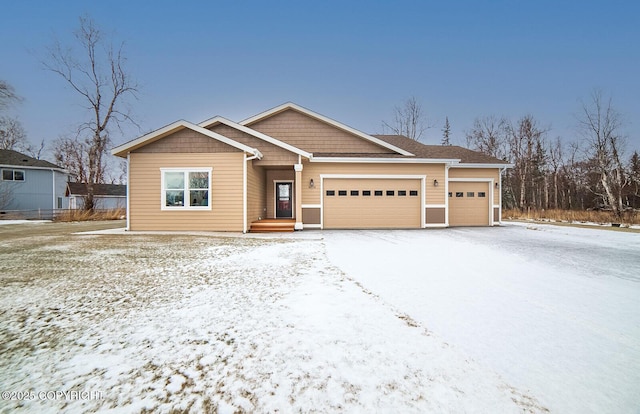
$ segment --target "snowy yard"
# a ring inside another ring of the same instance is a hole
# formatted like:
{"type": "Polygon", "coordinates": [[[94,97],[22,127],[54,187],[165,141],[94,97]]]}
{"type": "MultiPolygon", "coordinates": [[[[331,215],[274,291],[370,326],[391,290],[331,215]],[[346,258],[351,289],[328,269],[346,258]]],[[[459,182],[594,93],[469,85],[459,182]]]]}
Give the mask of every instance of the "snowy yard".
{"type": "Polygon", "coordinates": [[[35,235],[19,228],[10,237],[0,232],[0,390],[16,393],[0,400],[0,412],[230,412],[546,412],[636,412],[640,402],[637,391],[640,386],[640,234],[541,226],[509,225],[503,228],[430,231],[374,231],[306,232],[277,236],[250,236],[143,234],[65,234],[45,231],[54,224],[43,224],[35,235]],[[68,391],[87,391],[92,398],[73,398],[68,391]]]}

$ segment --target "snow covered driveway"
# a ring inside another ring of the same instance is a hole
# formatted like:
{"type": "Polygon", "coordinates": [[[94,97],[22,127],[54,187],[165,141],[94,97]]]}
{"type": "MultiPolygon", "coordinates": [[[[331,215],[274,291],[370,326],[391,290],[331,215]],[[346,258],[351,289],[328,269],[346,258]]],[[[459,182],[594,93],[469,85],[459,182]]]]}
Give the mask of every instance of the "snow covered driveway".
{"type": "MultiPolygon", "coordinates": [[[[429,317],[423,326],[404,312],[413,308],[372,293],[328,261],[323,233],[315,232],[276,237],[139,234],[74,235],[60,233],[60,224],[43,223],[34,232],[2,226],[0,244],[0,413],[110,412],[115,413],[164,412],[303,412],[502,413],[545,410],[532,395],[518,389],[431,330],[429,317]]],[[[328,233],[332,252],[353,238],[362,247],[382,246],[407,233],[392,233],[387,241],[374,232],[370,238],[346,231],[343,238],[328,233]]],[[[381,295],[394,291],[401,278],[389,278],[389,289],[377,289],[381,295]]],[[[438,232],[416,232],[412,237],[433,238],[438,232]]],[[[358,255],[376,258],[356,248],[358,255]]],[[[353,256],[353,263],[367,262],[353,256]]]]}
{"type": "Polygon", "coordinates": [[[638,413],[640,409],[640,234],[533,224],[513,224],[498,228],[466,228],[429,231],[359,231],[323,233],[330,260],[367,289],[412,318],[458,349],[467,353],[476,361],[499,373],[512,386],[536,396],[540,404],[553,412],[572,413],[638,413]]]}

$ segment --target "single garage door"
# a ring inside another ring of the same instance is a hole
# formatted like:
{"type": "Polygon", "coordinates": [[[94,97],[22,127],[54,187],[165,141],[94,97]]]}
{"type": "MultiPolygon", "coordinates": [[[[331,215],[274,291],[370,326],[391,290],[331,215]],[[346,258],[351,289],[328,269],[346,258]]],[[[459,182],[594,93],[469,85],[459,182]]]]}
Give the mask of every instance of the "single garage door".
{"type": "Polygon", "coordinates": [[[323,185],[323,227],[327,229],[370,228],[421,228],[421,181],[417,179],[325,179],[323,185]]]}
{"type": "Polygon", "coordinates": [[[490,209],[489,200],[489,182],[449,182],[449,226],[489,226],[489,213],[490,209]]]}

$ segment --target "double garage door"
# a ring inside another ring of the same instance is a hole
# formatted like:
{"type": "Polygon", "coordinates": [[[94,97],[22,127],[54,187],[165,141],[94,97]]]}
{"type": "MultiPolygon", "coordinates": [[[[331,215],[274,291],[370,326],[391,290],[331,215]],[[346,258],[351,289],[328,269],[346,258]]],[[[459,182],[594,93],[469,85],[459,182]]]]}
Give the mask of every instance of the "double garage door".
{"type": "Polygon", "coordinates": [[[323,227],[327,229],[372,228],[421,228],[421,201],[423,196],[421,192],[421,179],[336,179],[324,179],[323,190],[323,227]]]}
{"type": "Polygon", "coordinates": [[[490,199],[489,183],[485,182],[449,182],[449,226],[489,226],[490,199]]]}

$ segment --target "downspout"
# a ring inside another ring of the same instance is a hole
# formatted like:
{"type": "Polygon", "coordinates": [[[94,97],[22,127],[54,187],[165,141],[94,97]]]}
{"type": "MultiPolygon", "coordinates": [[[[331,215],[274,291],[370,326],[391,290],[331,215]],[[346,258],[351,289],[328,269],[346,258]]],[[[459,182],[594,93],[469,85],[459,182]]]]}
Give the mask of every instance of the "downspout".
{"type": "Polygon", "coordinates": [[[55,215],[56,203],[56,195],[55,188],[56,190],[55,183],[55,173],[54,169],[51,169],[52,175],[52,202],[53,200],[52,207],[52,216],[55,215]]]}
{"type": "Polygon", "coordinates": [[[248,208],[247,203],[247,168],[248,158],[246,153],[243,153],[244,160],[243,165],[243,233],[247,234],[247,212],[248,208]]]}
{"type": "Polygon", "coordinates": [[[503,167],[500,172],[499,177],[499,224],[502,225],[502,176],[505,171],[506,171],[507,167],[503,167]]]}
{"type": "Polygon", "coordinates": [[[127,155],[127,176],[126,197],[126,231],[130,231],[130,152],[128,152],[127,155]]]}
{"type": "Polygon", "coordinates": [[[449,170],[451,166],[449,162],[445,166],[445,195],[444,193],[445,199],[445,226],[449,228],[449,199],[448,195],[449,191],[449,170]]]}

